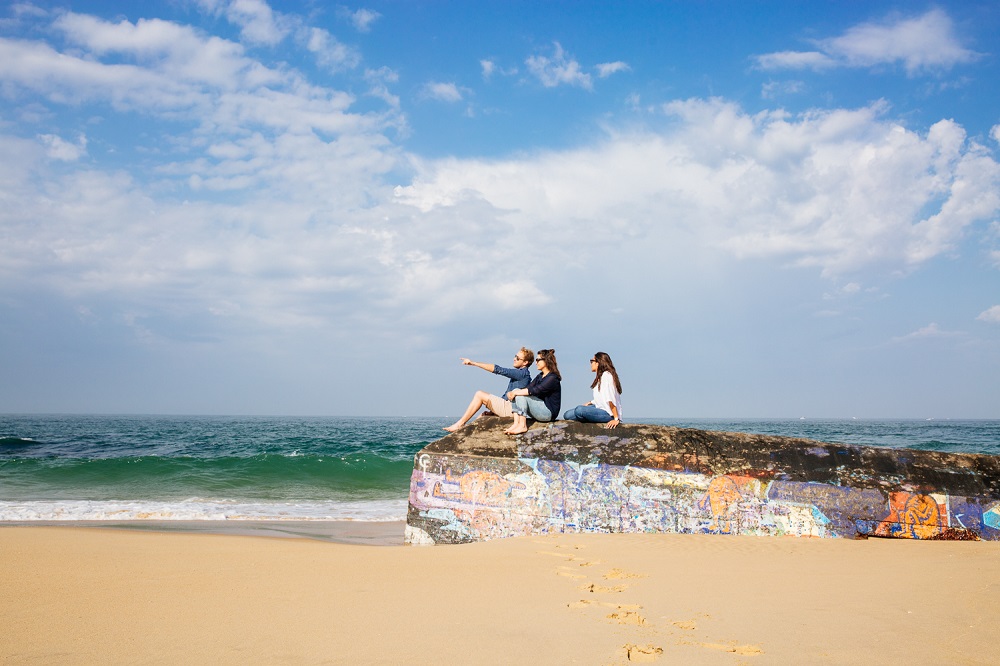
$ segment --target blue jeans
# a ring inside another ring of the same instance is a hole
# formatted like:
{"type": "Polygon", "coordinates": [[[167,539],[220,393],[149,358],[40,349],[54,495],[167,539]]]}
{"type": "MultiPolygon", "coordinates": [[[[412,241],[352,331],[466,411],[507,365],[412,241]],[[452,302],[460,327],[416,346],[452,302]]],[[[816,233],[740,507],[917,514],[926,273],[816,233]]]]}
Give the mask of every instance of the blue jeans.
{"type": "Polygon", "coordinates": [[[562,419],[593,423],[606,423],[613,420],[613,415],[604,410],[591,405],[581,405],[568,410],[564,414],[562,419]]]}
{"type": "Polygon", "coordinates": [[[537,421],[544,422],[552,421],[553,417],[550,411],[542,399],[532,396],[515,396],[512,412],[528,417],[532,418],[537,421]]]}

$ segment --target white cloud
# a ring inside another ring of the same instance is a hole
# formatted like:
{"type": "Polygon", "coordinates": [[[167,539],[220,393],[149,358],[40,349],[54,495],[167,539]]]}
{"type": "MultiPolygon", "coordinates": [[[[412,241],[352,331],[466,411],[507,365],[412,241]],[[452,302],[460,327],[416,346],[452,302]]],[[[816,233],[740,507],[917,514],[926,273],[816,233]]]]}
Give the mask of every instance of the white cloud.
{"type": "Polygon", "coordinates": [[[429,98],[452,103],[463,100],[463,95],[455,83],[435,82],[428,82],[423,88],[423,95],[429,98]]]}
{"type": "Polygon", "coordinates": [[[613,136],[603,144],[573,151],[544,153],[522,159],[501,161],[451,160],[421,165],[419,178],[410,186],[397,189],[398,199],[427,212],[475,201],[485,202],[502,213],[506,225],[538,225],[558,238],[575,236],[618,219],[626,232],[653,245],[668,246],[683,238],[745,258],[782,258],[795,265],[819,267],[827,276],[846,275],[871,266],[888,272],[908,269],[950,250],[972,222],[991,219],[1000,209],[1000,167],[984,149],[966,142],[962,128],[943,120],[922,136],[881,119],[882,107],[807,113],[794,119],[778,111],[751,116],[723,100],[690,100],[668,104],[664,110],[678,122],[673,132],[613,136]]]}
{"type": "Polygon", "coordinates": [[[816,41],[819,51],[796,52],[786,51],[766,54],[756,57],[757,65],[765,70],[782,69],[825,69],[835,66],[860,67],[901,64],[910,76],[923,72],[948,70],[957,65],[973,62],[981,55],[964,47],[955,33],[951,19],[943,10],[933,9],[920,16],[908,18],[898,16],[879,22],[864,23],[850,28],[840,36],[816,41]]]}
{"type": "Polygon", "coordinates": [[[493,290],[496,301],[503,309],[512,310],[546,305],[552,301],[551,297],[547,295],[529,280],[516,280],[498,284],[493,290]]]}
{"type": "Polygon", "coordinates": [[[376,11],[362,8],[355,11],[350,14],[351,21],[356,29],[360,32],[366,33],[370,31],[372,25],[377,19],[381,17],[380,13],[376,11]]]}
{"type": "Polygon", "coordinates": [[[793,80],[791,81],[770,81],[762,85],[761,97],[765,99],[773,99],[779,95],[788,94],[797,94],[801,92],[805,89],[805,84],[801,81],[793,80]]]}
{"type": "Polygon", "coordinates": [[[965,333],[957,331],[948,331],[940,329],[937,323],[932,322],[928,325],[910,333],[902,336],[892,338],[892,342],[896,343],[930,339],[937,339],[963,337],[965,333]]]}
{"type": "Polygon", "coordinates": [[[315,55],[318,64],[332,71],[339,71],[356,67],[361,61],[361,56],[356,50],[342,43],[326,30],[318,28],[309,28],[308,33],[308,38],[306,42],[307,49],[315,55]]]}
{"type": "Polygon", "coordinates": [[[232,23],[241,28],[241,35],[246,41],[256,44],[275,45],[284,39],[291,31],[293,22],[281,14],[273,11],[267,3],[262,0],[199,0],[202,7],[217,14],[222,14],[232,23]]]}
{"type": "Polygon", "coordinates": [[[259,126],[272,131],[314,131],[339,133],[394,124],[395,118],[348,113],[354,98],[349,94],[308,84],[295,70],[273,70],[246,56],[242,46],[219,38],[202,36],[189,27],[158,20],[113,23],[66,13],[54,23],[71,41],[91,50],[83,54],[57,51],[47,44],[0,38],[0,82],[38,93],[55,103],[107,103],[117,110],[138,111],[174,121],[182,119],[197,122],[207,131],[245,131],[246,126],[259,126]]]}
{"type": "Polygon", "coordinates": [[[976,320],[992,323],[1000,323],[1000,305],[994,305],[981,313],[977,316],[976,320]]]}
{"type": "Polygon", "coordinates": [[[819,70],[826,69],[836,66],[836,62],[830,57],[822,53],[814,51],[805,52],[783,51],[755,56],[758,67],[765,70],[788,69],[808,69],[819,70]]]}
{"type": "MultiPolygon", "coordinates": [[[[735,257],[811,267],[836,278],[843,296],[856,293],[857,271],[902,272],[951,250],[976,221],[994,219],[999,209],[1000,169],[990,153],[969,140],[956,122],[942,121],[926,132],[911,132],[886,119],[886,106],[814,111],[795,116],[779,111],[750,114],[722,99],[684,99],[657,108],[670,119],[665,128],[614,133],[575,149],[522,153],[507,159],[421,159],[395,146],[386,133],[405,124],[389,86],[400,78],[391,68],[368,69],[363,79],[390,107],[379,113],[353,113],[354,95],[311,83],[287,66],[265,67],[240,46],[166,21],[110,22],[64,14],[58,25],[74,48],[60,51],[46,44],[0,38],[0,84],[11,98],[42,99],[51,105],[92,103],[168,123],[174,138],[154,146],[165,153],[131,176],[89,160],[55,165],[46,156],[53,148],[71,157],[72,142],[57,136],[24,140],[0,133],[0,199],[14,203],[0,209],[0,284],[24,284],[72,297],[103,296],[173,316],[283,326],[369,331],[387,328],[411,332],[453,321],[559,302],[595,262],[612,255],[620,284],[652,281],[663,286],[706,270],[706,257],[731,266],[735,257]],[[520,240],[517,275],[500,275],[511,249],[497,238],[520,240]]],[[[555,57],[538,67],[557,84],[581,85],[559,46],[555,57]]],[[[450,102],[469,94],[452,82],[431,91],[450,102]]],[[[134,307],[132,323],[159,333],[134,307]]]]}
{"type": "Polygon", "coordinates": [[[504,68],[499,65],[492,59],[481,59],[479,62],[481,70],[481,75],[484,80],[489,81],[494,75],[509,76],[517,75],[518,71],[517,67],[504,68]]]}
{"type": "Polygon", "coordinates": [[[1000,144],[1000,125],[994,125],[990,130],[989,134],[992,139],[1000,144]]]}
{"type": "Polygon", "coordinates": [[[86,154],[87,139],[84,135],[80,135],[76,143],[70,143],[55,135],[45,134],[38,137],[41,142],[47,147],[47,153],[50,158],[62,161],[70,162],[78,160],[86,154]]]}
{"type": "Polygon", "coordinates": [[[365,71],[365,78],[371,86],[369,94],[383,100],[393,109],[399,110],[400,106],[400,99],[390,91],[389,84],[394,84],[398,82],[399,78],[398,73],[387,67],[383,67],[376,69],[369,69],[365,71]]]}
{"type": "Polygon", "coordinates": [[[544,56],[531,56],[525,61],[529,71],[546,87],[556,87],[560,85],[568,85],[580,87],[589,90],[593,89],[590,75],[582,71],[580,64],[574,59],[568,58],[560,43],[554,42],[554,54],[551,58],[544,56]]]}
{"type": "Polygon", "coordinates": [[[627,71],[631,71],[631,69],[627,63],[620,61],[614,61],[616,62],[602,63],[595,66],[598,71],[598,76],[601,78],[606,78],[617,72],[627,71]]]}

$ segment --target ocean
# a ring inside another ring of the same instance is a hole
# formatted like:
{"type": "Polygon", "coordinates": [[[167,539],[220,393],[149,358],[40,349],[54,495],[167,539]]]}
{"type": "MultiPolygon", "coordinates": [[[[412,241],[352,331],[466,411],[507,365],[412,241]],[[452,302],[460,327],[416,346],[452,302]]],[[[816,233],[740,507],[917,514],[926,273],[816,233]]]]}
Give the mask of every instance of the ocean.
{"type": "MultiPolygon", "coordinates": [[[[453,417],[431,418],[28,415],[0,415],[0,521],[26,522],[37,521],[404,521],[414,453],[445,434],[440,428],[453,422],[453,417]]],[[[636,419],[632,422],[799,437],[841,443],[1000,455],[1000,421],[992,420],[678,419],[636,419]]]]}

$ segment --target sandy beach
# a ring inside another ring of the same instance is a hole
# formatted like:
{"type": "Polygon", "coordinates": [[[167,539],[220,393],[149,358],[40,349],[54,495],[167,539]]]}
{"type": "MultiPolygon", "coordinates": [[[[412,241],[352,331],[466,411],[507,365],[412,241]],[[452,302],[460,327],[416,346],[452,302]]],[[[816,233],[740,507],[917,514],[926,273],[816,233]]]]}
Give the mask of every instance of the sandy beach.
{"type": "Polygon", "coordinates": [[[509,539],[468,545],[422,547],[357,545],[304,539],[59,527],[0,527],[0,624],[0,660],[4,663],[538,663],[623,664],[635,661],[720,664],[811,663],[993,663],[1000,630],[1000,543],[728,537],[705,535],[566,535],[509,539]]]}

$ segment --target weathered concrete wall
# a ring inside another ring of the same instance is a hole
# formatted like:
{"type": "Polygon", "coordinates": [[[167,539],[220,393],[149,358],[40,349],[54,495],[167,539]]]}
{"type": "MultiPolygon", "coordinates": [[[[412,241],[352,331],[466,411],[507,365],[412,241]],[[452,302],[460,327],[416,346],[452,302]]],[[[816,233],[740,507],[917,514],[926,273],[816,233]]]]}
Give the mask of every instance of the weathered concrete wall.
{"type": "Polygon", "coordinates": [[[537,424],[521,437],[503,436],[504,422],[483,416],[472,425],[432,443],[417,454],[411,481],[406,539],[410,543],[457,543],[520,535],[562,532],[665,532],[832,537],[879,536],[922,539],[973,538],[1000,540],[1000,457],[832,444],[800,439],[642,425],[623,425],[614,430],[572,422],[537,424]]]}

